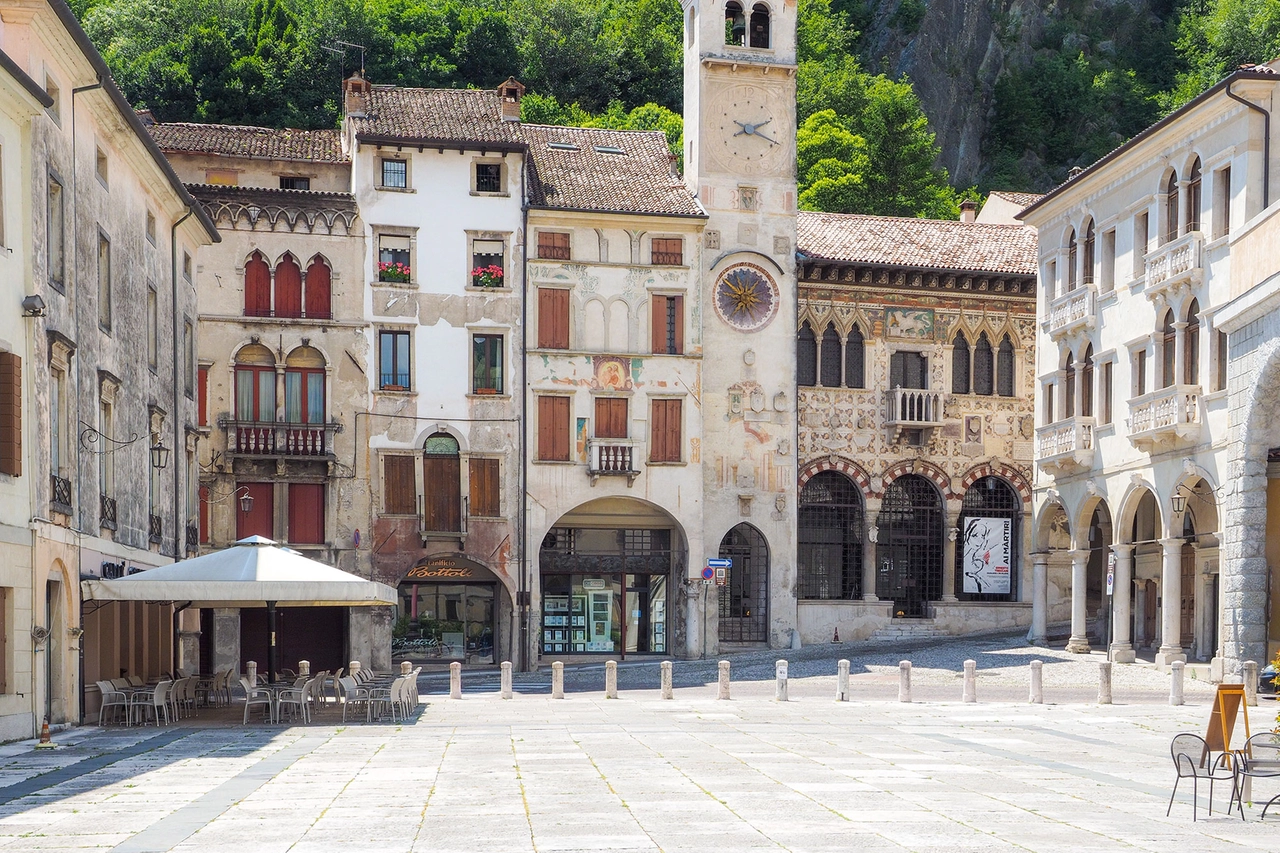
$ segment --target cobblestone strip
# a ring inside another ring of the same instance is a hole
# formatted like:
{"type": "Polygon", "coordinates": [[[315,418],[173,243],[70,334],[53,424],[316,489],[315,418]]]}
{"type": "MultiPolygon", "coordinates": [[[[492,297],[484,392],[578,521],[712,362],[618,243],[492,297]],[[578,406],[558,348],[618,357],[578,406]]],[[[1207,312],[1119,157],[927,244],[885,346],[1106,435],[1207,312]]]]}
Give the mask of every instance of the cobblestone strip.
{"type": "Polygon", "coordinates": [[[4,805],[105,768],[111,765],[160,748],[192,734],[189,729],[159,733],[127,747],[86,758],[76,762],[29,778],[0,789],[0,805],[4,805]]]}

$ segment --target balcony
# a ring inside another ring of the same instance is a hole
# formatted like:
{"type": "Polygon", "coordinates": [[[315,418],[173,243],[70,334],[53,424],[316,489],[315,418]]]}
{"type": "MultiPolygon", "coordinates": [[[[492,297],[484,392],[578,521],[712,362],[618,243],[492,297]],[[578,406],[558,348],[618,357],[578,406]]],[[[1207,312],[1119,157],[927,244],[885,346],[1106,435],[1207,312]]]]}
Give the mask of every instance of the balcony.
{"type": "Polygon", "coordinates": [[[1046,329],[1051,338],[1056,341],[1073,333],[1090,330],[1096,325],[1097,313],[1097,292],[1094,284],[1087,284],[1066,293],[1052,301],[1048,307],[1046,329]]]}
{"type": "Polygon", "coordinates": [[[117,529],[117,503],[115,499],[104,494],[100,494],[100,527],[115,530],[117,529]]]}
{"type": "Polygon", "coordinates": [[[599,476],[626,476],[629,487],[639,472],[634,463],[636,446],[636,442],[628,439],[610,438],[590,438],[588,442],[588,466],[593,486],[599,476]]]}
{"type": "Polygon", "coordinates": [[[332,458],[334,437],[342,428],[339,423],[312,424],[254,422],[219,420],[219,426],[227,431],[227,454],[236,456],[273,458],[280,457],[313,458],[332,458]]]}
{"type": "Polygon", "coordinates": [[[1052,473],[1078,468],[1091,468],[1094,451],[1094,435],[1095,419],[1091,417],[1073,417],[1036,429],[1036,458],[1041,468],[1052,473]]]}
{"type": "Polygon", "coordinates": [[[1182,288],[1194,286],[1203,280],[1203,234],[1195,230],[1146,254],[1145,265],[1145,293],[1149,299],[1167,298],[1182,288]]]}
{"type": "Polygon", "coordinates": [[[886,426],[891,430],[891,442],[898,442],[906,430],[922,430],[922,440],[928,432],[942,424],[945,398],[941,391],[897,387],[887,392],[887,409],[886,426]]]}
{"type": "Polygon", "coordinates": [[[1149,452],[1157,446],[1198,439],[1201,431],[1201,417],[1199,407],[1200,385],[1173,385],[1130,400],[1127,424],[1129,439],[1134,446],[1149,452]]]}

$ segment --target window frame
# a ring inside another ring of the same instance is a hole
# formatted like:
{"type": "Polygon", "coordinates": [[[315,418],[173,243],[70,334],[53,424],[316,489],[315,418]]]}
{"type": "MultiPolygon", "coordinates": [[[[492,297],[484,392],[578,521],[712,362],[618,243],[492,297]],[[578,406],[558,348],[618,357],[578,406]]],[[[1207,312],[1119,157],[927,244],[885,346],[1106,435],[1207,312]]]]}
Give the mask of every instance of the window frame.
{"type": "Polygon", "coordinates": [[[278,175],[279,183],[279,189],[283,190],[302,191],[311,191],[311,176],[307,175],[292,175],[282,174],[278,175]],[[306,186],[285,186],[286,183],[294,184],[293,183],[303,182],[306,186]]]}
{"type": "Polygon", "coordinates": [[[409,229],[380,226],[373,226],[374,259],[373,282],[380,286],[417,287],[416,264],[416,238],[417,228],[409,229]],[[408,267],[409,273],[408,281],[404,282],[384,279],[379,264],[386,263],[399,263],[395,256],[405,252],[406,259],[402,262],[408,267]],[[407,240],[408,249],[387,248],[383,249],[383,238],[391,238],[395,240],[407,240]],[[388,257],[384,258],[384,252],[388,253],[388,257]]]}
{"type": "Polygon", "coordinates": [[[377,188],[381,190],[398,191],[407,191],[411,189],[409,161],[408,157],[378,157],[378,183],[377,188]],[[403,184],[387,183],[388,175],[394,175],[398,170],[393,168],[389,170],[388,166],[400,165],[402,169],[403,184]]]}
{"type": "Polygon", "coordinates": [[[683,237],[676,236],[674,237],[653,237],[650,241],[650,266],[684,266],[683,237]]]}
{"type": "Polygon", "coordinates": [[[107,333],[111,333],[113,317],[112,306],[113,274],[112,265],[111,238],[99,227],[98,231],[97,252],[97,281],[98,325],[99,329],[107,333]]]}
{"type": "Polygon", "coordinates": [[[567,261],[572,260],[572,232],[549,229],[538,229],[535,255],[538,260],[550,260],[567,261]],[[563,241],[563,246],[557,245],[563,241]]]}
{"type": "Polygon", "coordinates": [[[411,330],[400,328],[378,328],[378,364],[379,378],[378,391],[397,393],[409,392],[413,390],[413,338],[411,330]],[[384,341],[388,338],[392,339],[392,371],[388,373],[384,360],[384,341]],[[399,342],[402,335],[405,342],[405,350],[404,357],[406,362],[402,372],[398,363],[401,356],[399,342]],[[405,385],[385,381],[388,376],[395,378],[405,377],[405,385]]]}
{"type": "Polygon", "coordinates": [[[470,395],[503,396],[505,392],[506,355],[505,351],[506,331],[473,329],[470,334],[472,363],[470,395]],[[481,385],[482,377],[490,380],[488,385],[481,385]]]}
{"type": "Polygon", "coordinates": [[[504,233],[500,234],[489,232],[469,232],[467,242],[467,274],[466,285],[467,289],[492,290],[510,290],[511,265],[508,261],[508,251],[510,246],[509,235],[504,233]],[[472,274],[475,270],[496,265],[502,270],[502,282],[497,285],[485,285],[478,283],[477,277],[472,274]],[[479,253],[476,246],[483,243],[501,243],[501,251],[496,253],[492,252],[479,253]]]}
{"type": "Polygon", "coordinates": [[[54,171],[48,170],[47,175],[46,198],[46,273],[50,286],[60,293],[65,292],[66,268],[66,186],[54,171]],[[57,240],[53,236],[56,232],[57,240]]]}
{"type": "Polygon", "coordinates": [[[564,350],[570,349],[571,339],[572,305],[571,288],[539,285],[536,287],[537,299],[537,348],[564,350]],[[553,308],[558,312],[563,311],[563,317],[550,313],[553,308]]]}
{"type": "Polygon", "coordinates": [[[492,456],[469,455],[467,459],[468,496],[468,517],[493,518],[502,518],[502,497],[501,458],[492,456]],[[484,500],[489,489],[482,489],[478,494],[477,485],[492,487],[491,503],[486,504],[484,500]],[[492,483],[484,483],[484,478],[492,476],[492,483]]]}
{"type": "Polygon", "coordinates": [[[470,194],[474,196],[487,197],[506,197],[510,195],[507,189],[507,165],[505,159],[495,158],[476,158],[471,161],[470,178],[470,194]],[[482,167],[487,169],[497,167],[497,189],[481,189],[481,171],[482,167]]]}
{"type": "Polygon", "coordinates": [[[685,351],[685,310],[683,293],[651,293],[651,351],[657,355],[683,355],[685,351]]]}

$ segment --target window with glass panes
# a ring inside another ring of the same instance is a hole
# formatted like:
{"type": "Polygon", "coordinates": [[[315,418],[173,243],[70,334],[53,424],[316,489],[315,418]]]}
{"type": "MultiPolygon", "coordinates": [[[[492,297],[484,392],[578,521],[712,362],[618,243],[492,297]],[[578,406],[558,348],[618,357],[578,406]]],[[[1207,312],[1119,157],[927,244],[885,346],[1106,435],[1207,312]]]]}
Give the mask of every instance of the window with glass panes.
{"type": "Polygon", "coordinates": [[[383,330],[379,334],[380,368],[380,388],[384,390],[410,390],[410,333],[406,331],[383,330]]]}
{"type": "Polygon", "coordinates": [[[402,160],[386,159],[382,161],[382,186],[390,188],[407,188],[407,162],[402,160]]]}
{"type": "Polygon", "coordinates": [[[477,334],[472,337],[473,361],[473,393],[503,393],[503,336],[492,334],[477,334]]]}

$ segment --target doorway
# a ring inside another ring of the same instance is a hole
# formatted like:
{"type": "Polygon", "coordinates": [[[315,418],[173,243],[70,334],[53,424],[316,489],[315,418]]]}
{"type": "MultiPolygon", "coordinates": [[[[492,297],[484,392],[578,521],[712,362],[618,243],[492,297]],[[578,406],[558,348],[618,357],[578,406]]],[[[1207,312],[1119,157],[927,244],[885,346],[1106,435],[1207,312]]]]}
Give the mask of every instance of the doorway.
{"type": "Polygon", "coordinates": [[[769,555],[765,538],[754,526],[742,522],[730,530],[721,541],[718,556],[731,561],[731,567],[726,570],[726,583],[719,588],[719,641],[724,642],[768,642],[769,555]]]}
{"type": "Polygon", "coordinates": [[[940,494],[931,482],[917,475],[907,475],[897,479],[886,489],[878,517],[877,572],[877,597],[894,601],[893,616],[921,618],[928,616],[928,602],[941,597],[943,562],[943,512],[940,494]]]}

